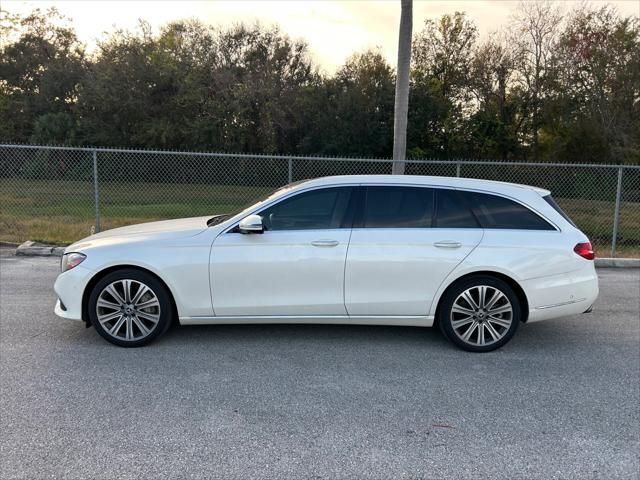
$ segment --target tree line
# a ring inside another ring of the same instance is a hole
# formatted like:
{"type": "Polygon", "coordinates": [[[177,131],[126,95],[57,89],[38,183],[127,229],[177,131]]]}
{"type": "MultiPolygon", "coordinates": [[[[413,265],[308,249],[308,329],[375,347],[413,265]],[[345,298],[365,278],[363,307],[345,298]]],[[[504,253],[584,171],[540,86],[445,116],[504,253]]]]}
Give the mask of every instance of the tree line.
{"type": "MultiPolygon", "coordinates": [[[[390,157],[392,152],[395,72],[378,49],[355,53],[333,74],[323,73],[313,59],[304,40],[290,38],[276,26],[237,24],[230,27],[214,27],[193,19],[171,22],[155,32],[143,20],[135,31],[115,30],[105,35],[91,52],[78,38],[72,24],[55,10],[35,10],[25,17],[2,11],[0,21],[0,140],[4,142],[339,156],[390,157]]],[[[612,6],[594,8],[584,4],[569,12],[561,13],[562,5],[537,1],[521,3],[509,24],[482,40],[474,21],[461,12],[426,20],[413,31],[407,150],[408,158],[466,158],[603,163],[640,163],[640,23],[637,17],[624,17],[612,6]]]]}

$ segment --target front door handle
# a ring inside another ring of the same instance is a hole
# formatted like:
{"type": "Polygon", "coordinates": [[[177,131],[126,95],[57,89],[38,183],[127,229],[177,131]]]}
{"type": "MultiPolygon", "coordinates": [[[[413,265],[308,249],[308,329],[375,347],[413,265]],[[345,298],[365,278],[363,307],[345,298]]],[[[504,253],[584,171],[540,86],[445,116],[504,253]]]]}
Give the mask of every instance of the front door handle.
{"type": "Polygon", "coordinates": [[[320,240],[316,240],[311,242],[312,245],[318,247],[333,247],[338,245],[340,243],[336,240],[324,239],[320,240]]]}
{"type": "Polygon", "coordinates": [[[434,246],[440,248],[460,248],[462,245],[462,243],[454,241],[446,240],[442,241],[434,242],[434,246]]]}

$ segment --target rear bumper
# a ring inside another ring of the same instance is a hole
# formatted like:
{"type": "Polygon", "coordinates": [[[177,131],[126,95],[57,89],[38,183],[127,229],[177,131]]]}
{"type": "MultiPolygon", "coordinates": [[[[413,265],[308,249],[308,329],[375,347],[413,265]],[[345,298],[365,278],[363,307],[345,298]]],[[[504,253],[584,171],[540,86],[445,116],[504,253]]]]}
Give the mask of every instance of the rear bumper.
{"type": "Polygon", "coordinates": [[[527,294],[530,308],[528,322],[534,322],[549,319],[580,314],[590,311],[599,293],[598,280],[594,265],[590,263],[582,269],[569,273],[525,281],[522,286],[527,294]]]}

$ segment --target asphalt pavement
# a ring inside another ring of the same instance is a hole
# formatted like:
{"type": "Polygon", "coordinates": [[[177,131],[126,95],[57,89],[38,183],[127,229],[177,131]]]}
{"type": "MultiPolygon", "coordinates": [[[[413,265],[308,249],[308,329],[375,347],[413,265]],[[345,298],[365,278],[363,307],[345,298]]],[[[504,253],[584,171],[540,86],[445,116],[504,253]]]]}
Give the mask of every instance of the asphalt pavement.
{"type": "Polygon", "coordinates": [[[640,269],[599,269],[601,294],[593,313],[522,326],[509,344],[496,352],[481,355],[460,351],[444,340],[437,329],[354,326],[209,326],[172,328],[160,341],[142,349],[122,349],[109,344],[81,323],[58,319],[52,312],[55,298],[52,286],[59,269],[59,258],[0,257],[0,478],[51,478],[211,478],[412,479],[503,478],[507,479],[638,478],[640,469],[640,269]]]}

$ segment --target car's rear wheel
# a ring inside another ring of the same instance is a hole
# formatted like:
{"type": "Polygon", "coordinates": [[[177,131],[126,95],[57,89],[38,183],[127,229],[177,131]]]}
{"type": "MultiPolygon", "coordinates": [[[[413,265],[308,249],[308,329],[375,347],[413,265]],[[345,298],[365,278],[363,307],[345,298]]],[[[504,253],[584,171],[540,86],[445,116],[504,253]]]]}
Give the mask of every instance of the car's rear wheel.
{"type": "Polygon", "coordinates": [[[173,315],[172,303],[166,287],[155,277],[143,271],[132,269],[123,269],[111,273],[99,280],[90,294],[88,310],[90,320],[98,333],[108,341],[114,344],[125,347],[137,347],[147,345],[165,332],[171,323],[173,315]]]}
{"type": "Polygon", "coordinates": [[[454,284],[447,290],[440,305],[438,321],[441,329],[448,339],[464,350],[475,352],[487,352],[501,347],[511,339],[517,330],[521,317],[521,307],[517,296],[511,287],[504,281],[495,277],[482,275],[470,277],[454,284]]]}

